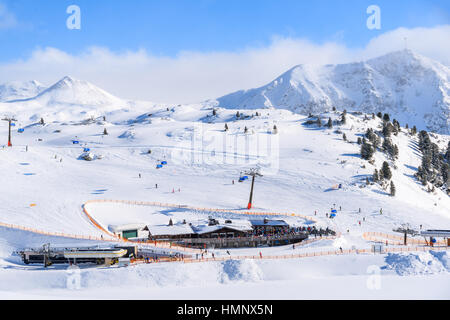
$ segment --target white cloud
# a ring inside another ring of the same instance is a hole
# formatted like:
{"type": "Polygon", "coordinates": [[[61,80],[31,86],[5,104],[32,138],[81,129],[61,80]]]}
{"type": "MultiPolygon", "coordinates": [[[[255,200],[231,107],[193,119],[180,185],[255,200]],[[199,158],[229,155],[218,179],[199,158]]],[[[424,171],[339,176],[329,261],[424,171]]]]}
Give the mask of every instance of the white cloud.
{"type": "Polygon", "coordinates": [[[17,25],[17,21],[15,15],[9,11],[7,7],[4,4],[0,3],[0,30],[5,29],[13,28],[17,25]]]}
{"type": "Polygon", "coordinates": [[[28,59],[0,65],[0,82],[15,80],[26,80],[35,79],[48,84],[54,82],[67,75],[89,81],[122,98],[172,103],[195,102],[210,98],[215,98],[234,91],[264,85],[297,64],[308,63],[318,64],[341,63],[364,60],[390,52],[403,49],[405,45],[404,38],[408,37],[408,47],[419,53],[444,63],[450,66],[450,25],[432,28],[398,29],[373,38],[364,48],[351,49],[337,42],[317,44],[305,39],[283,38],[274,38],[270,46],[258,48],[247,48],[237,52],[181,52],[175,58],[155,56],[143,50],[115,53],[105,48],[93,47],[78,55],[72,55],[54,48],[37,49],[28,59]]]}

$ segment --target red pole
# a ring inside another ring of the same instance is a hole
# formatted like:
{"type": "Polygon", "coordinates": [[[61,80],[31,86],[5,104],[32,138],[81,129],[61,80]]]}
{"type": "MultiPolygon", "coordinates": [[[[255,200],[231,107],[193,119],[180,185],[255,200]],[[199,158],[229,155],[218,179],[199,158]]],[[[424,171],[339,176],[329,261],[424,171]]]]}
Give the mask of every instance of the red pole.
{"type": "Polygon", "coordinates": [[[250,197],[248,205],[248,207],[246,208],[251,209],[252,207],[252,201],[253,195],[254,185],[255,179],[255,175],[253,175],[252,179],[252,183],[251,188],[250,197]]]}

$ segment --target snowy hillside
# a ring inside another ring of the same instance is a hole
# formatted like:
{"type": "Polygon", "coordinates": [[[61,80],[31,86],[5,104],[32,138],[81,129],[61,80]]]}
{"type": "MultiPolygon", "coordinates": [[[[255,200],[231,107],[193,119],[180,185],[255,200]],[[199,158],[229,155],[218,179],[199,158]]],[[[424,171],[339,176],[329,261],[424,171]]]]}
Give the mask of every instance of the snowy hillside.
{"type": "MultiPolygon", "coordinates": [[[[368,253],[375,242],[364,236],[370,232],[396,233],[392,230],[406,224],[415,229],[450,229],[450,198],[445,187],[432,188],[430,183],[421,184],[415,175],[422,164],[423,154],[419,145],[419,134],[412,130],[413,124],[444,125],[448,115],[448,70],[427,59],[403,52],[359,64],[317,67],[307,66],[296,67],[268,87],[258,90],[239,108],[238,100],[222,108],[212,102],[175,106],[121,100],[87,82],[67,77],[33,97],[0,103],[0,115],[9,114],[17,119],[12,131],[12,147],[6,147],[8,132],[7,121],[0,121],[0,169],[4,183],[0,184],[0,297],[51,298],[222,298],[287,299],[314,298],[431,298],[446,299],[450,298],[449,253],[431,250],[423,244],[407,253],[390,252],[385,254],[368,253]],[[135,265],[127,268],[93,266],[81,268],[81,290],[67,290],[67,271],[64,266],[41,267],[24,264],[13,252],[25,247],[97,245],[100,237],[111,237],[103,231],[114,225],[143,223],[157,228],[167,227],[169,220],[179,228],[185,219],[198,225],[207,224],[210,216],[216,219],[245,220],[251,181],[238,182],[241,173],[256,166],[261,172],[255,183],[252,213],[284,220],[292,226],[329,228],[337,232],[337,238],[316,239],[303,245],[268,246],[209,250],[208,255],[223,260],[191,263],[176,262],[135,265]],[[368,268],[379,267],[383,287],[375,292],[367,284],[368,268]],[[372,139],[366,135],[371,130],[379,141],[370,160],[361,158],[362,146],[372,139]],[[432,110],[411,104],[431,99],[446,101],[432,110]],[[387,163],[392,176],[376,181],[373,174],[387,163]],[[400,126],[370,113],[383,110],[401,122],[400,126]],[[393,157],[386,151],[388,140],[397,152],[393,157]],[[7,224],[36,229],[41,232],[9,228],[7,224]],[[339,111],[331,111],[332,106],[348,109],[346,115],[339,111]],[[363,107],[351,104],[350,98],[365,103],[363,107]],[[84,239],[65,238],[61,233],[80,236],[84,239]],[[401,109],[395,101],[401,97],[405,101],[401,109]],[[125,200],[121,202],[92,202],[96,200],[125,200]],[[387,137],[387,123],[395,130],[387,137]],[[89,210],[97,226],[82,210],[89,210]],[[328,218],[332,209],[338,212],[334,219],[328,218]],[[168,203],[176,206],[159,206],[154,203],[168,203]],[[390,182],[395,183],[395,193],[389,188],[390,182]],[[313,117],[305,116],[302,112],[313,112],[313,117]],[[368,113],[350,111],[364,108],[368,113]],[[266,260],[247,257],[270,257],[266,260]],[[295,255],[310,254],[298,259],[295,255]],[[430,111],[433,115],[422,119],[430,111]]],[[[445,153],[450,141],[450,135],[430,133],[430,149],[435,160],[445,153]]],[[[400,244],[390,241],[388,248],[401,249],[400,244]]]]}
{"type": "Polygon", "coordinates": [[[218,105],[225,108],[250,109],[270,107],[287,109],[297,113],[304,114],[323,112],[335,106],[339,110],[358,111],[369,113],[388,113],[401,122],[416,126],[421,129],[425,129],[446,134],[450,133],[450,69],[439,63],[408,50],[388,54],[384,56],[363,62],[339,65],[327,65],[323,66],[309,65],[300,65],[293,68],[269,84],[260,88],[236,92],[218,99],[218,105]]]}

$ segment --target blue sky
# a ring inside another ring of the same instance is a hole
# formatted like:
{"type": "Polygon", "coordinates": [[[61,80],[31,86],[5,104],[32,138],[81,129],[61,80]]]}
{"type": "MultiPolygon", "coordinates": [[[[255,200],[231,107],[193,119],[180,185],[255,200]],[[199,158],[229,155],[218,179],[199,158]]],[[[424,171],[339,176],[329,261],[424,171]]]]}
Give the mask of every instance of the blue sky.
{"type": "Polygon", "coordinates": [[[145,49],[155,55],[174,56],[182,50],[207,52],[212,51],[233,51],[248,47],[267,46],[275,36],[302,38],[307,38],[318,43],[329,41],[339,41],[350,47],[362,47],[373,37],[383,32],[401,27],[431,27],[450,23],[450,0],[397,0],[393,1],[375,0],[318,0],[312,1],[290,0],[106,0],[0,0],[3,5],[14,20],[10,27],[0,27],[0,42],[9,44],[6,50],[0,50],[0,61],[8,61],[18,58],[26,58],[35,48],[48,47],[55,47],[72,54],[82,52],[85,48],[93,45],[106,47],[115,52],[131,50],[145,49]],[[70,4],[76,4],[81,8],[82,18],[82,29],[78,31],[66,29],[67,9],[70,4]],[[366,28],[367,13],[366,8],[372,4],[376,4],[381,8],[382,18],[382,30],[370,30],[366,28]]]}
{"type": "Polygon", "coordinates": [[[295,65],[308,63],[321,64],[345,63],[365,60],[404,48],[406,36],[409,49],[450,66],[450,0],[215,0],[0,0],[0,82],[36,80],[48,86],[67,75],[91,82],[119,97],[157,102],[184,103],[219,97],[233,91],[265,85],[295,65]],[[66,26],[68,5],[78,5],[81,10],[81,30],[69,30],[66,26]],[[366,11],[371,4],[381,8],[381,30],[369,30],[366,23],[369,16],[366,11]]]}

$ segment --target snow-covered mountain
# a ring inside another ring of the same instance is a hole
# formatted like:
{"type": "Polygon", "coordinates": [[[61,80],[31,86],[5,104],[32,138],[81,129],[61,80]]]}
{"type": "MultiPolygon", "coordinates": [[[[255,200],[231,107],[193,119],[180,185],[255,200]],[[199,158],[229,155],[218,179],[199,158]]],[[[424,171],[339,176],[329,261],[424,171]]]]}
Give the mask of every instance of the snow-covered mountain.
{"type": "Polygon", "coordinates": [[[86,81],[76,79],[66,76],[55,84],[40,93],[34,97],[28,99],[24,99],[24,101],[37,101],[43,105],[51,106],[60,105],[81,105],[92,106],[113,105],[122,103],[122,100],[86,81]]]}
{"type": "Polygon", "coordinates": [[[31,98],[37,95],[47,88],[42,84],[37,81],[33,80],[34,81],[14,81],[5,83],[0,85],[0,102],[3,102],[15,100],[26,99],[31,98]]]}
{"type": "Polygon", "coordinates": [[[334,107],[351,111],[360,111],[368,113],[375,113],[379,112],[388,113],[401,122],[405,124],[415,125],[419,128],[446,134],[450,133],[450,69],[440,63],[419,55],[409,50],[403,50],[363,62],[337,65],[300,65],[291,69],[269,84],[260,88],[237,92],[225,96],[218,99],[218,106],[226,108],[248,109],[273,107],[286,109],[303,114],[324,112],[334,107]]]}
{"type": "Polygon", "coordinates": [[[121,111],[126,112],[131,105],[137,105],[135,103],[120,99],[109,93],[86,81],[76,79],[66,76],[53,85],[40,91],[35,94],[30,96],[25,94],[27,86],[16,85],[16,92],[22,92],[22,98],[11,100],[9,97],[6,102],[0,103],[0,112],[11,114],[23,120],[29,120],[34,121],[38,120],[42,117],[49,121],[77,121],[92,117],[97,117],[115,111],[121,111]]]}

